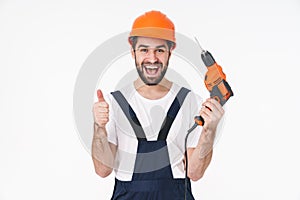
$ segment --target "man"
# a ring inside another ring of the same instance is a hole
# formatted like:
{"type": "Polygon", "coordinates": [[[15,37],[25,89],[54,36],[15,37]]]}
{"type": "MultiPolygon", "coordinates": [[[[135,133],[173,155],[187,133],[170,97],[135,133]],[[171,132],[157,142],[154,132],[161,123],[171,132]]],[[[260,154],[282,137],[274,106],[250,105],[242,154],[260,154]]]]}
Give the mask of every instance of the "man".
{"type": "Polygon", "coordinates": [[[176,45],[174,23],[159,11],[149,11],[135,20],[129,36],[129,42],[131,46],[131,53],[134,60],[139,77],[134,83],[110,94],[104,98],[101,90],[97,90],[98,100],[93,106],[94,122],[94,134],[92,146],[92,155],[96,173],[102,177],[108,176],[114,168],[116,176],[112,200],[119,200],[128,199],[133,200],[148,200],[156,199],[160,200],[171,199],[194,199],[191,190],[190,179],[197,181],[202,177],[212,158],[212,148],[216,130],[224,111],[218,102],[210,98],[201,104],[201,98],[190,91],[168,80],[164,76],[168,67],[169,60],[176,45]],[[185,140],[188,130],[194,123],[195,115],[201,115],[205,122],[203,127],[198,126],[189,136],[185,147],[185,140]]]}

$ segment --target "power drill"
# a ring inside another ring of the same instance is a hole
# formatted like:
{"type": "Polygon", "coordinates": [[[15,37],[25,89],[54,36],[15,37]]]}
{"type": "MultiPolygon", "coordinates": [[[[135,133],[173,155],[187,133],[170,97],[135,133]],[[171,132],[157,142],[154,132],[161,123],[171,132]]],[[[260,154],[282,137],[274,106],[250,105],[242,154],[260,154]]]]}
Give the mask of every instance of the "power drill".
{"type": "MultiPolygon", "coordinates": [[[[233,93],[231,89],[231,88],[226,80],[226,76],[223,72],[221,66],[218,65],[215,61],[213,57],[210,52],[207,51],[202,49],[196,37],[195,38],[195,39],[199,46],[202,52],[201,53],[201,57],[208,70],[205,75],[205,77],[204,82],[206,87],[210,93],[210,97],[215,99],[216,100],[223,106],[232,95],[233,97],[233,93]]],[[[204,124],[204,119],[200,116],[195,116],[194,121],[195,119],[195,122],[193,126],[187,131],[187,134],[185,138],[185,149],[186,165],[186,169],[189,169],[188,168],[187,145],[187,139],[189,135],[198,125],[203,126],[204,124]]],[[[187,170],[186,170],[185,175],[185,199],[187,199],[187,170]]]]}
{"type": "MultiPolygon", "coordinates": [[[[210,93],[210,97],[215,99],[216,100],[223,106],[232,95],[233,97],[233,93],[231,89],[231,88],[226,80],[226,76],[223,72],[221,66],[218,65],[215,61],[213,57],[210,52],[207,51],[202,49],[196,37],[195,38],[195,39],[199,46],[202,52],[201,53],[201,57],[204,63],[208,70],[206,73],[204,81],[206,87],[210,93]]],[[[202,126],[204,125],[204,119],[200,116],[196,116],[194,119],[196,124],[202,126]]]]}

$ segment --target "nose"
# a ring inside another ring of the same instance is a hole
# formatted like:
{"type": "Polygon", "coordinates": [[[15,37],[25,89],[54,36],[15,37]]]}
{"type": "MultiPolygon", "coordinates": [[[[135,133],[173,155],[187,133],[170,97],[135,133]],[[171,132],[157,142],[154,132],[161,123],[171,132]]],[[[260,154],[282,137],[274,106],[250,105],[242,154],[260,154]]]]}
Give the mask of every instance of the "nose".
{"type": "Polygon", "coordinates": [[[158,59],[156,55],[156,51],[152,49],[148,51],[147,57],[149,61],[153,63],[157,61],[158,59]]]}

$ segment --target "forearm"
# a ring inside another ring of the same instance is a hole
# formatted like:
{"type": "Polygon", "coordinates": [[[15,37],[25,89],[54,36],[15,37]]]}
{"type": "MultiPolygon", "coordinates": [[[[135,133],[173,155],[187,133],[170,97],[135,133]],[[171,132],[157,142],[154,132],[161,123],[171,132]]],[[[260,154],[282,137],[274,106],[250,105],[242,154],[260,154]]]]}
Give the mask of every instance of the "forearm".
{"type": "Polygon", "coordinates": [[[112,171],[114,162],[115,151],[112,145],[108,142],[107,137],[106,129],[105,128],[101,128],[94,124],[94,134],[92,144],[92,157],[95,169],[96,172],[99,176],[104,177],[108,176],[112,171]]]}
{"type": "Polygon", "coordinates": [[[211,161],[213,152],[213,146],[215,135],[215,131],[208,132],[208,131],[203,129],[197,145],[192,151],[188,152],[188,176],[194,181],[196,181],[200,179],[204,174],[211,161]]]}

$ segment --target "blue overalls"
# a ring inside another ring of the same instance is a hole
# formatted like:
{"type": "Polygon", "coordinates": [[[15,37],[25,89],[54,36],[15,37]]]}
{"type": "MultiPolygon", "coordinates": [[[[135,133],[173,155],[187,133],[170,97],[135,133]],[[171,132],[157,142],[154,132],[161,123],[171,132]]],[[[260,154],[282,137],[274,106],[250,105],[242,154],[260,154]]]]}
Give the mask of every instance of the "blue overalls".
{"type": "Polygon", "coordinates": [[[189,179],[180,178],[174,180],[170,163],[166,139],[168,135],[171,126],[189,90],[185,88],[181,88],[171,105],[168,111],[159,133],[157,141],[147,141],[144,131],[134,111],[120,91],[116,91],[111,93],[118,103],[131,125],[134,131],[138,141],[137,153],[132,180],[133,181],[122,181],[115,179],[114,191],[111,200],[185,200],[185,189],[186,191],[186,200],[194,200],[191,190],[191,184],[189,179]]]}

